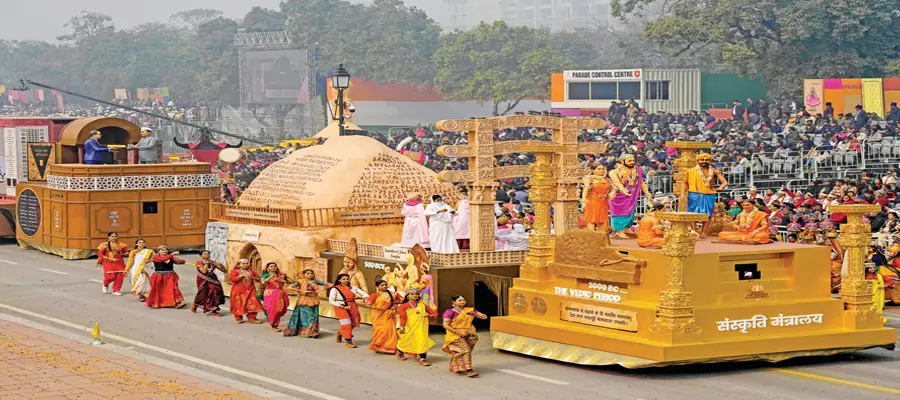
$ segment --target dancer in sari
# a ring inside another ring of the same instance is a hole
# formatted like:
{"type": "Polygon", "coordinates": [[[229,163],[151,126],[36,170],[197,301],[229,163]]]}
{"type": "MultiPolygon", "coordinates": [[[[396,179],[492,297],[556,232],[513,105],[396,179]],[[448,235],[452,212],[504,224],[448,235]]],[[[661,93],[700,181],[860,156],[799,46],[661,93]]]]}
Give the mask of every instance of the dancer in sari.
{"type": "Polygon", "coordinates": [[[103,286],[102,291],[104,294],[108,293],[108,286],[112,283],[112,290],[114,295],[121,296],[121,289],[126,271],[126,266],[124,258],[128,251],[124,243],[119,241],[117,233],[113,232],[108,234],[108,240],[102,243],[98,248],[98,256],[97,265],[102,267],[104,271],[103,286]]]}
{"type": "Polygon", "coordinates": [[[377,290],[365,301],[372,309],[372,336],[370,344],[368,348],[376,353],[391,354],[397,353],[397,345],[398,337],[396,325],[397,310],[396,305],[402,301],[402,298],[389,290],[389,286],[387,282],[379,279],[375,283],[377,290]]]}
{"type": "Polygon", "coordinates": [[[479,374],[473,370],[472,361],[472,353],[478,339],[475,329],[472,325],[474,318],[485,320],[488,316],[471,308],[465,308],[466,298],[455,294],[451,299],[453,303],[453,308],[447,310],[443,315],[443,326],[446,331],[445,342],[441,350],[450,355],[450,371],[454,373],[464,373],[469,377],[475,377],[479,374]]]}
{"type": "Polygon", "coordinates": [[[135,249],[130,252],[126,265],[126,269],[131,276],[131,293],[139,298],[139,301],[144,302],[151,289],[150,284],[150,275],[146,268],[147,263],[150,262],[154,254],[152,250],[146,248],[146,242],[142,239],[138,239],[135,243],[135,249]]]}
{"type": "Polygon", "coordinates": [[[357,303],[357,296],[363,299],[369,298],[368,294],[356,287],[350,285],[351,279],[349,274],[339,274],[336,279],[334,286],[331,290],[329,296],[329,302],[334,308],[335,313],[339,320],[340,328],[336,336],[336,342],[341,344],[342,338],[345,342],[345,347],[350,348],[354,348],[358,347],[352,342],[353,334],[353,328],[360,327],[360,315],[357,303]]]}
{"type": "Polygon", "coordinates": [[[210,255],[210,251],[206,250],[201,253],[201,260],[195,263],[198,273],[196,280],[198,291],[191,306],[191,311],[195,313],[198,306],[206,313],[211,316],[220,317],[223,315],[219,313],[219,307],[225,303],[225,299],[223,287],[216,274],[217,269],[226,274],[227,270],[221,263],[211,260],[210,255]]]}
{"type": "Polygon", "coordinates": [[[312,269],[307,269],[302,272],[305,279],[292,285],[298,292],[298,299],[287,326],[283,331],[283,336],[299,336],[311,338],[319,338],[319,293],[324,290],[331,288],[332,285],[320,280],[316,279],[315,273],[312,269]]]}
{"type": "Polygon", "coordinates": [[[238,324],[244,323],[243,315],[246,315],[248,323],[261,324],[262,322],[257,319],[257,314],[263,310],[256,296],[256,291],[255,282],[260,280],[260,276],[250,268],[250,262],[246,259],[241,259],[233,269],[229,275],[229,279],[232,284],[230,299],[230,310],[238,324]]]}
{"type": "Polygon", "coordinates": [[[150,281],[151,289],[147,296],[146,305],[151,308],[181,308],[186,305],[182,294],[178,286],[179,281],[179,277],[174,269],[174,265],[179,264],[185,264],[184,260],[175,257],[179,252],[169,253],[167,246],[158,246],[157,255],[152,258],[154,265],[154,273],[151,277],[150,281]]]}
{"type": "Polygon", "coordinates": [[[397,345],[397,357],[402,361],[407,359],[407,355],[418,357],[420,366],[431,366],[427,359],[427,351],[436,344],[429,338],[429,317],[436,318],[438,313],[420,300],[419,290],[411,289],[406,295],[404,303],[397,309],[400,317],[399,339],[397,345]]]}
{"type": "Polygon", "coordinates": [[[279,332],[283,331],[279,327],[281,318],[287,313],[288,306],[290,301],[287,293],[284,289],[285,283],[293,283],[285,274],[281,273],[275,262],[269,262],[266,266],[266,272],[262,275],[261,281],[264,286],[264,307],[268,319],[271,326],[274,331],[279,332]]]}

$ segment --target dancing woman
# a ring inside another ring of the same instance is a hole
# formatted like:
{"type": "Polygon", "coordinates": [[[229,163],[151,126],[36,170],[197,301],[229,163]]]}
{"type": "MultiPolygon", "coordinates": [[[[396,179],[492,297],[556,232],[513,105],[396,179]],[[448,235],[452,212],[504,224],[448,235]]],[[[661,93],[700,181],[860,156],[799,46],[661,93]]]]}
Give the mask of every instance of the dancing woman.
{"type": "Polygon", "coordinates": [[[191,311],[195,313],[198,306],[206,313],[211,316],[220,317],[223,315],[219,313],[219,307],[225,303],[225,297],[223,287],[215,272],[217,269],[227,274],[227,270],[221,263],[211,260],[211,256],[210,251],[206,250],[201,253],[201,259],[195,263],[198,273],[196,280],[198,291],[191,306],[191,311]]]}
{"type": "Polygon", "coordinates": [[[397,359],[406,360],[406,355],[417,356],[419,360],[419,364],[423,366],[431,365],[427,360],[427,351],[436,344],[430,339],[428,332],[429,324],[428,318],[437,318],[437,312],[420,300],[420,294],[418,290],[412,288],[406,295],[404,303],[398,307],[398,311],[400,318],[399,338],[397,346],[397,359]]]}
{"type": "Polygon", "coordinates": [[[290,281],[285,274],[282,274],[275,262],[270,262],[266,264],[266,271],[261,278],[261,282],[264,286],[264,301],[263,303],[266,314],[272,329],[277,332],[283,331],[279,326],[282,317],[286,314],[289,303],[289,298],[287,293],[284,289],[284,285],[290,281]]]}
{"type": "Polygon", "coordinates": [[[334,308],[335,313],[339,320],[340,328],[336,338],[336,343],[341,343],[342,338],[345,342],[345,347],[350,348],[354,348],[358,347],[352,342],[353,334],[353,328],[360,327],[360,315],[358,306],[356,303],[357,297],[364,299],[369,298],[368,294],[358,288],[350,286],[350,276],[347,274],[339,274],[336,279],[334,286],[331,290],[329,296],[329,302],[334,308]]]}
{"type": "Polygon", "coordinates": [[[315,272],[311,269],[307,269],[303,271],[304,281],[294,283],[292,287],[298,291],[298,299],[287,326],[283,331],[283,336],[298,336],[312,338],[319,338],[319,293],[324,290],[331,288],[332,285],[320,280],[316,279],[315,272]]]}
{"type": "Polygon", "coordinates": [[[128,251],[124,243],[119,241],[117,233],[113,232],[108,234],[108,240],[102,243],[98,248],[98,256],[97,265],[101,265],[104,271],[103,286],[102,291],[104,294],[108,293],[108,286],[112,283],[112,290],[114,295],[121,296],[121,289],[126,271],[126,266],[124,258],[128,251]]]}
{"type": "Polygon", "coordinates": [[[174,269],[174,265],[179,264],[185,264],[184,260],[175,257],[179,252],[169,253],[167,246],[158,246],[157,255],[152,258],[154,265],[154,273],[151,277],[150,281],[151,289],[147,296],[146,305],[152,308],[181,308],[186,305],[182,293],[178,287],[179,277],[174,269]]]}
{"type": "Polygon", "coordinates": [[[475,377],[479,374],[473,370],[472,361],[472,353],[478,339],[475,329],[472,325],[474,318],[487,319],[486,315],[471,308],[465,308],[466,298],[455,294],[451,299],[453,303],[453,308],[447,310],[443,315],[443,326],[446,331],[445,342],[441,350],[450,355],[450,371],[454,373],[464,373],[469,377],[475,377]]]}
{"type": "Polygon", "coordinates": [[[132,294],[139,297],[139,302],[145,302],[151,288],[150,283],[150,275],[146,268],[147,263],[151,261],[154,253],[151,249],[147,249],[144,239],[138,239],[135,243],[135,249],[130,252],[126,265],[126,269],[131,276],[131,280],[132,294]]]}
{"type": "Polygon", "coordinates": [[[377,291],[368,298],[366,302],[372,309],[372,337],[368,349],[377,353],[390,354],[395,354],[397,350],[398,335],[396,326],[397,322],[397,317],[396,304],[398,304],[403,300],[400,296],[390,291],[386,281],[380,279],[375,281],[377,291]]]}
{"type": "Polygon", "coordinates": [[[235,319],[238,324],[245,323],[243,315],[247,315],[247,322],[255,324],[263,323],[257,319],[257,314],[263,309],[257,299],[256,292],[255,282],[260,280],[260,276],[250,268],[250,262],[246,259],[241,259],[233,269],[229,275],[229,279],[232,284],[230,299],[230,310],[235,319]]]}

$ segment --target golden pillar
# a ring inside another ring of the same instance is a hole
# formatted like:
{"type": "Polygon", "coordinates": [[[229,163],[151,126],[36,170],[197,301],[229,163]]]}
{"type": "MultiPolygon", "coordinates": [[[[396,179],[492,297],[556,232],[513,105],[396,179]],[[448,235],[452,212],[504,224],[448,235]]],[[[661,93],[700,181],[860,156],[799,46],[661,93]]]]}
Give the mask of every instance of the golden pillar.
{"type": "Polygon", "coordinates": [[[847,223],[840,226],[840,243],[847,252],[848,276],[842,280],[840,294],[845,306],[844,319],[845,327],[849,329],[868,329],[883,327],[882,315],[878,312],[873,300],[874,292],[872,282],[865,280],[865,262],[868,250],[872,240],[871,231],[871,226],[863,221],[864,214],[881,211],[881,205],[840,205],[831,207],[828,211],[842,213],[847,216],[847,223]]]}
{"type": "Polygon", "coordinates": [[[655,320],[649,330],[660,340],[671,343],[676,341],[676,336],[700,332],[700,328],[695,324],[692,300],[692,293],[686,290],[685,283],[685,262],[695,252],[696,234],[690,229],[698,223],[707,221],[708,216],[703,214],[682,212],[656,212],[656,217],[662,221],[670,223],[672,227],[665,232],[662,254],[670,258],[667,274],[667,288],[660,293],[655,320]]]}
{"type": "Polygon", "coordinates": [[[538,281],[544,281],[552,279],[547,265],[552,261],[555,237],[551,232],[551,205],[556,199],[556,188],[558,180],[554,173],[552,164],[554,153],[561,151],[561,146],[547,146],[522,146],[522,152],[534,152],[536,161],[531,167],[529,198],[534,204],[535,219],[534,224],[535,233],[529,238],[529,248],[525,264],[522,268],[520,277],[527,280],[538,281]]]}
{"type": "Polygon", "coordinates": [[[674,163],[676,167],[673,177],[674,181],[673,192],[679,200],[678,205],[678,211],[683,212],[687,212],[687,193],[681,193],[683,184],[686,180],[688,170],[696,166],[696,155],[700,149],[708,149],[712,147],[712,143],[710,142],[668,141],[665,146],[679,149],[680,157],[676,159],[674,163]]]}

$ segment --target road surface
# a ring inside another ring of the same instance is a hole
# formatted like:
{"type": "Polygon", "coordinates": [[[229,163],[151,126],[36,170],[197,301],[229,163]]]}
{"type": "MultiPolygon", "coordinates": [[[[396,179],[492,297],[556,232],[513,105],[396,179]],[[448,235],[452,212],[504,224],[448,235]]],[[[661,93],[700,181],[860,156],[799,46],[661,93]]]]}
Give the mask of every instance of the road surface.
{"type": "MultiPolygon", "coordinates": [[[[474,357],[476,369],[483,375],[475,380],[450,374],[447,369],[447,359],[437,345],[429,354],[434,365],[425,369],[412,360],[400,362],[391,356],[376,355],[366,349],[371,330],[365,326],[357,331],[358,349],[348,349],[334,343],[337,321],[322,318],[322,339],[287,338],[272,332],[268,325],[236,324],[230,316],[215,318],[189,312],[188,308],[151,310],[128,294],[118,297],[100,292],[102,273],[93,260],[69,261],[33,250],[24,250],[8,242],[0,244],[0,318],[20,321],[89,339],[88,329],[99,319],[107,344],[191,371],[198,371],[253,388],[271,398],[294,399],[363,400],[426,396],[430,400],[489,399],[497,400],[546,399],[725,399],[733,400],[806,399],[864,400],[900,398],[900,352],[876,349],[848,355],[792,361],[779,364],[741,363],[629,370],[619,367],[581,367],[495,351],[483,332],[474,357]]],[[[185,298],[193,299],[196,255],[186,255],[189,264],[177,268],[185,298]]],[[[888,308],[889,326],[900,327],[900,307],[888,308]]],[[[443,343],[442,334],[432,334],[434,342],[443,343]]]]}

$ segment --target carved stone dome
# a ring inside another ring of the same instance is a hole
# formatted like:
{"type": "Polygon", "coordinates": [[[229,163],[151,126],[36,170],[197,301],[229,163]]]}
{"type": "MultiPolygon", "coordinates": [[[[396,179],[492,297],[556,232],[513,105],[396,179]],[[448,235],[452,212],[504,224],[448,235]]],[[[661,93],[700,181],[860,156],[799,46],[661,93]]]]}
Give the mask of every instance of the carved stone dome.
{"type": "Polygon", "coordinates": [[[328,139],[324,144],[296,150],[285,158],[267,167],[251,184],[238,200],[240,206],[283,208],[348,208],[356,210],[400,208],[410,193],[419,192],[426,198],[439,192],[449,204],[455,204],[460,196],[451,184],[438,181],[436,173],[405,156],[371,138],[362,136],[341,136],[328,139]]]}

